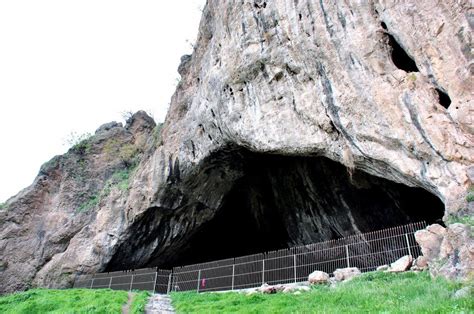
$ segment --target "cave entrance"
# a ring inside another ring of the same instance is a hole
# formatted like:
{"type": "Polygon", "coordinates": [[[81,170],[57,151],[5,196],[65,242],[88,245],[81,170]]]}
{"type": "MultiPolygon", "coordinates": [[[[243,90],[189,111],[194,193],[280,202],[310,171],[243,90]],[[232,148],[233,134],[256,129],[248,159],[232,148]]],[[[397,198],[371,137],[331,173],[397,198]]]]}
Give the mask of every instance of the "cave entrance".
{"type": "Polygon", "coordinates": [[[444,212],[444,205],[439,198],[423,189],[410,187],[400,184],[359,171],[350,174],[345,166],[323,157],[291,157],[245,152],[241,164],[243,174],[223,200],[223,204],[213,219],[204,225],[189,239],[188,244],[172,261],[173,266],[216,260],[334,239],[354,234],[376,230],[424,220],[428,223],[440,222],[444,212]]]}

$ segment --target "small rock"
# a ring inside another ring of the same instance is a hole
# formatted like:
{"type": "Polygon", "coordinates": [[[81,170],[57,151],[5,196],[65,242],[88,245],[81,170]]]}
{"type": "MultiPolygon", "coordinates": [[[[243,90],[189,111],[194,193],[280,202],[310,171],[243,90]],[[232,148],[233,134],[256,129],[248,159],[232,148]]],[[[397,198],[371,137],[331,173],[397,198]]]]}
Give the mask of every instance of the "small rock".
{"type": "Polygon", "coordinates": [[[427,269],[428,267],[428,263],[427,258],[423,256],[420,256],[414,260],[412,264],[411,270],[416,271],[422,271],[427,269]]]}
{"type": "Polygon", "coordinates": [[[350,267],[346,268],[336,269],[334,272],[334,277],[336,281],[339,281],[348,280],[356,276],[361,274],[360,270],[356,267],[350,267]]]}
{"type": "Polygon", "coordinates": [[[407,255],[402,257],[390,265],[389,272],[400,272],[407,271],[411,267],[413,259],[410,255],[407,255]]]}
{"type": "Polygon", "coordinates": [[[387,271],[389,269],[389,265],[380,265],[382,266],[378,266],[376,269],[376,271],[387,271]]]}
{"type": "Polygon", "coordinates": [[[308,276],[308,280],[310,284],[323,284],[327,283],[329,279],[329,275],[325,272],[321,271],[314,271],[308,276]]]}
{"type": "Polygon", "coordinates": [[[284,290],[283,289],[283,293],[290,293],[300,291],[301,293],[301,291],[305,292],[310,291],[310,288],[307,286],[295,285],[291,285],[293,286],[286,286],[284,290]]]}
{"type": "Polygon", "coordinates": [[[301,292],[299,291],[297,291],[292,294],[297,295],[301,294],[301,292]]]}
{"type": "Polygon", "coordinates": [[[467,286],[463,288],[456,291],[453,297],[456,299],[465,298],[471,295],[474,291],[472,286],[467,286]]]}
{"type": "Polygon", "coordinates": [[[277,293],[278,292],[282,292],[285,288],[285,286],[283,285],[275,285],[274,287],[277,293]]]}
{"type": "Polygon", "coordinates": [[[266,294],[273,294],[277,292],[277,289],[273,286],[269,285],[266,283],[264,283],[258,290],[263,293],[266,294]]]}

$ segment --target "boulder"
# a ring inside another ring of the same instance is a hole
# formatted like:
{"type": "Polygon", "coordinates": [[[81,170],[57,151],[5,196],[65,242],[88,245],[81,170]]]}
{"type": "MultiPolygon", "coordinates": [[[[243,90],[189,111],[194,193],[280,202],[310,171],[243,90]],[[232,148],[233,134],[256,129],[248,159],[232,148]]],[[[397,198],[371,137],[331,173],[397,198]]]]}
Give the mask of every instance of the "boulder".
{"type": "Polygon", "coordinates": [[[413,259],[412,256],[408,255],[407,255],[400,258],[396,261],[390,265],[389,272],[401,272],[409,270],[412,264],[413,259]]]}
{"type": "Polygon", "coordinates": [[[311,284],[324,284],[328,282],[330,277],[329,276],[326,272],[320,271],[313,271],[308,277],[308,282],[311,284]]]}
{"type": "Polygon", "coordinates": [[[356,267],[350,267],[346,268],[336,269],[334,272],[334,277],[336,281],[340,281],[352,279],[352,278],[361,274],[361,271],[356,267]]]}
{"type": "Polygon", "coordinates": [[[389,265],[380,265],[382,266],[378,266],[376,269],[376,271],[386,271],[390,268],[389,265]]]}
{"type": "Polygon", "coordinates": [[[269,284],[265,283],[257,290],[260,292],[266,294],[273,294],[277,292],[277,290],[275,286],[267,285],[269,284]]]}
{"type": "Polygon", "coordinates": [[[427,258],[421,255],[415,259],[414,260],[412,264],[411,270],[416,271],[420,271],[428,269],[428,262],[427,258]]]}
{"type": "Polygon", "coordinates": [[[467,286],[458,290],[454,293],[453,298],[458,299],[465,298],[474,294],[474,290],[473,286],[467,286]]]}
{"type": "Polygon", "coordinates": [[[423,230],[420,230],[415,233],[415,238],[421,248],[423,256],[425,256],[429,260],[433,259],[439,255],[441,243],[445,232],[444,228],[438,224],[430,225],[430,226],[423,230]]]}
{"type": "Polygon", "coordinates": [[[303,292],[305,292],[310,291],[310,287],[302,285],[289,285],[284,288],[283,293],[303,292]]]}

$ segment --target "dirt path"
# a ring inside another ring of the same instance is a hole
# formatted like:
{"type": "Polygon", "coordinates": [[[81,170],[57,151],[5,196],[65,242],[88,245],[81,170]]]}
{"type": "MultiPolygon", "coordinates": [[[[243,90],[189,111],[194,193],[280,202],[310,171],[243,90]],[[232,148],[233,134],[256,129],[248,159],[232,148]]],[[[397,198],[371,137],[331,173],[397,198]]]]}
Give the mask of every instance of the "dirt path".
{"type": "Polygon", "coordinates": [[[129,314],[132,301],[133,297],[133,293],[129,292],[128,293],[128,298],[127,303],[122,306],[122,314],[129,314]]]}
{"type": "Polygon", "coordinates": [[[171,298],[167,295],[155,294],[150,297],[146,306],[145,307],[145,314],[175,314],[175,312],[171,303],[171,298]]]}

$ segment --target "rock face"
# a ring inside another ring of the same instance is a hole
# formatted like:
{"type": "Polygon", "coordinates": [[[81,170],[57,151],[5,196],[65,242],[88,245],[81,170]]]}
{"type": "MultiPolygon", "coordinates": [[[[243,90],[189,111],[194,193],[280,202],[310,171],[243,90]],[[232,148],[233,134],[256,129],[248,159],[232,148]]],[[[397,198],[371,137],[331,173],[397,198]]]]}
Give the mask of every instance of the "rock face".
{"type": "MultiPolygon", "coordinates": [[[[142,115],[124,128],[111,124],[101,129],[91,142],[90,151],[72,151],[47,163],[31,186],[9,200],[0,212],[1,292],[24,288],[30,285],[67,286],[81,273],[149,266],[163,267],[206,259],[220,258],[333,238],[423,219],[429,222],[461,220],[474,214],[472,203],[466,202],[473,159],[473,100],[471,36],[474,22],[467,1],[448,0],[436,5],[428,1],[394,4],[390,1],[346,2],[261,0],[234,2],[210,0],[205,7],[193,55],[183,57],[179,69],[182,79],[177,88],[161,133],[153,132],[154,123],[142,115]],[[129,169],[138,164],[122,190],[119,178],[107,188],[115,173],[129,169]],[[127,144],[141,151],[133,163],[119,157],[133,155],[119,149],[127,144]],[[119,144],[111,155],[106,152],[106,142],[116,136],[119,144]],[[80,173],[82,160],[86,163],[85,173],[80,173]],[[85,180],[76,182],[75,172],[85,180]]],[[[458,252],[467,252],[472,245],[471,237],[461,244],[455,230],[443,250],[452,262],[446,268],[465,267],[455,261],[458,252]]],[[[473,269],[453,272],[454,276],[469,274],[473,269]]]]}
{"type": "Polygon", "coordinates": [[[93,269],[96,262],[90,260],[89,253],[100,259],[105,257],[96,254],[105,246],[110,247],[117,242],[128,219],[120,199],[127,193],[130,178],[146,147],[151,145],[150,136],[155,125],[154,121],[143,112],[139,112],[130,118],[126,126],[116,123],[105,124],[96,131],[95,135],[78,143],[62,156],[57,156],[42,166],[39,174],[32,185],[8,201],[6,208],[0,212],[0,242],[1,254],[0,287],[2,292],[24,289],[32,285],[48,286],[54,281],[58,282],[65,281],[64,285],[71,281],[71,274],[77,273],[77,269],[69,267],[79,261],[81,271],[87,272],[93,269]],[[77,248],[65,256],[65,251],[77,248]],[[54,262],[64,258],[65,262],[58,263],[54,262]],[[97,209],[107,207],[107,212],[97,209]]]}
{"type": "Polygon", "coordinates": [[[459,279],[472,280],[474,277],[474,238],[473,227],[465,224],[456,223],[449,225],[446,229],[438,225],[433,225],[423,230],[417,231],[415,235],[417,242],[421,245],[422,252],[433,275],[442,275],[447,278],[452,279],[459,279]]]}

